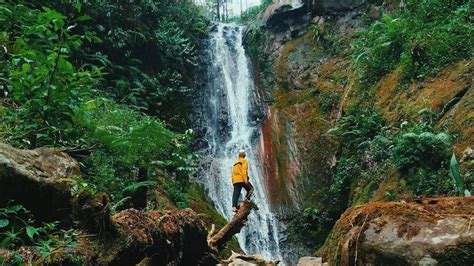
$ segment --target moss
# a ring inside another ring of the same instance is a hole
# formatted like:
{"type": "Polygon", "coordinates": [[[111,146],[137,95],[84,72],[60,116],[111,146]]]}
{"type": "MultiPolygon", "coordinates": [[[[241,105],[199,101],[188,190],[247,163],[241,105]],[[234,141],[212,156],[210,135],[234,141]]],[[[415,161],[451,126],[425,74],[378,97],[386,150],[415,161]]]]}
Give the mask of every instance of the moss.
{"type": "MultiPolygon", "coordinates": [[[[190,203],[190,208],[196,212],[205,216],[200,218],[205,221],[208,230],[210,230],[210,226],[214,223],[219,230],[221,228],[228,223],[225,218],[221,215],[216,210],[207,199],[204,189],[201,185],[193,184],[188,191],[189,195],[190,203]]],[[[222,259],[227,258],[231,255],[231,251],[240,252],[242,251],[240,247],[236,237],[234,236],[231,241],[227,242],[225,249],[220,252],[219,257],[222,259]]]]}
{"type": "Polygon", "coordinates": [[[284,109],[292,107],[295,105],[303,103],[312,98],[312,97],[309,91],[307,90],[300,91],[296,90],[292,90],[290,91],[281,89],[276,91],[276,99],[275,104],[274,106],[278,109],[284,109]]]}
{"type": "Polygon", "coordinates": [[[289,57],[292,51],[296,48],[299,43],[301,43],[301,39],[297,39],[289,42],[285,45],[281,52],[279,57],[276,61],[275,65],[274,66],[274,72],[276,80],[279,86],[284,89],[288,89],[290,85],[289,74],[289,57]]]}
{"type": "MultiPolygon", "coordinates": [[[[360,227],[360,235],[363,235],[369,223],[383,216],[387,219],[392,219],[395,221],[401,217],[404,217],[401,221],[402,226],[409,220],[412,224],[435,223],[444,217],[449,217],[455,215],[470,215],[474,210],[473,198],[451,197],[445,197],[443,198],[429,198],[420,203],[392,202],[372,202],[364,205],[352,207],[344,212],[333,228],[331,233],[326,240],[323,246],[316,252],[318,256],[322,256],[324,261],[328,261],[330,265],[340,265],[343,258],[348,262],[352,262],[354,258],[354,252],[358,242],[363,241],[363,237],[359,239],[356,235],[350,233],[353,228],[360,227]]],[[[472,262],[472,258],[468,258],[472,253],[472,244],[468,244],[468,248],[463,247],[457,247],[437,256],[447,262],[458,262],[454,264],[447,264],[439,263],[442,265],[473,265],[459,262],[469,261],[472,262]],[[460,260],[456,261],[456,256],[460,256],[460,260]],[[446,254],[450,254],[447,258],[443,258],[446,254]]],[[[404,228],[400,225],[402,235],[412,236],[417,234],[417,228],[404,228]]],[[[364,256],[371,255],[366,253],[364,256]]]]}
{"type": "Polygon", "coordinates": [[[393,199],[401,200],[402,199],[407,200],[412,197],[413,193],[409,188],[406,183],[406,181],[402,178],[397,170],[393,168],[385,171],[388,175],[379,185],[374,192],[371,199],[373,201],[389,201],[393,199]]]}
{"type": "Polygon", "coordinates": [[[398,68],[382,78],[376,86],[376,91],[375,96],[376,100],[376,104],[380,109],[385,119],[392,123],[397,123],[402,119],[412,119],[418,117],[418,111],[424,108],[428,108],[435,112],[442,112],[444,107],[448,103],[461,91],[468,87],[473,83],[469,73],[473,72],[473,59],[469,60],[464,60],[446,67],[442,70],[438,76],[425,79],[427,80],[413,82],[404,89],[400,81],[401,79],[401,69],[398,68]]]}
{"type": "Polygon", "coordinates": [[[439,265],[447,265],[451,266],[464,265],[474,265],[474,243],[469,243],[461,246],[451,247],[447,249],[442,253],[433,257],[439,262],[439,265]]]}

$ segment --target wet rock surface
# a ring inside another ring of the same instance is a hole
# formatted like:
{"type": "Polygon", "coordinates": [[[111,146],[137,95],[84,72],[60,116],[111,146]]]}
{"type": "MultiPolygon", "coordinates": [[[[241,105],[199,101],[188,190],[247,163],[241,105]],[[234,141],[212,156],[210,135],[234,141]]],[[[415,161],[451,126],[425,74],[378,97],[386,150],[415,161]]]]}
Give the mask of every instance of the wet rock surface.
{"type": "Polygon", "coordinates": [[[350,11],[355,9],[367,3],[367,0],[308,0],[304,3],[313,10],[311,11],[316,15],[335,15],[344,12],[350,11]]]}
{"type": "Polygon", "coordinates": [[[324,263],[323,265],[322,258],[320,257],[303,257],[299,259],[297,266],[320,266],[327,265],[327,263],[324,263]]]}
{"type": "Polygon", "coordinates": [[[434,265],[438,264],[461,265],[472,265],[474,261],[471,255],[474,244],[474,229],[471,225],[474,220],[474,197],[448,197],[444,198],[429,198],[410,203],[400,202],[375,202],[350,208],[343,214],[336,224],[322,251],[323,258],[333,265],[434,265]]]}
{"type": "Polygon", "coordinates": [[[246,266],[259,265],[274,266],[279,264],[280,262],[279,261],[275,261],[267,260],[259,256],[251,255],[245,255],[233,252],[229,259],[223,261],[219,264],[217,265],[228,266],[246,266]]]}
{"type": "Polygon", "coordinates": [[[302,5],[296,5],[291,2],[293,1],[282,1],[271,4],[262,14],[261,19],[262,23],[265,27],[273,32],[277,37],[281,41],[285,41],[292,38],[300,36],[305,33],[311,17],[307,13],[306,8],[302,5]]]}
{"type": "Polygon", "coordinates": [[[13,200],[31,210],[34,215],[41,220],[48,221],[61,220],[70,213],[71,209],[70,201],[72,197],[71,190],[75,178],[81,175],[79,165],[73,158],[62,152],[56,149],[48,148],[40,148],[33,150],[24,150],[18,149],[6,144],[0,143],[0,204],[5,205],[8,201],[13,200]]]}

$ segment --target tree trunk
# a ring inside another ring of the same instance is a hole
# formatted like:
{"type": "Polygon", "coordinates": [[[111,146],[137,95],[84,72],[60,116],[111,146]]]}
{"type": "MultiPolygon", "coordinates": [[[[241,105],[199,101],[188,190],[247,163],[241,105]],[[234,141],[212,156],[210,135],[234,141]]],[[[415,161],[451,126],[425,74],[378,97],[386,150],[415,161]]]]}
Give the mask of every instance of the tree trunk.
{"type": "MultiPolygon", "coordinates": [[[[143,209],[146,207],[147,201],[147,188],[146,186],[138,188],[136,191],[135,190],[132,194],[132,200],[133,208],[138,209],[143,209]]],[[[137,182],[142,182],[148,180],[147,173],[147,169],[141,166],[138,170],[138,175],[137,182]]]]}
{"type": "Polygon", "coordinates": [[[231,221],[216,233],[215,232],[215,225],[212,225],[212,229],[210,231],[208,235],[208,246],[213,250],[218,252],[223,249],[225,243],[229,241],[235,234],[239,233],[245,224],[247,220],[247,218],[250,213],[252,209],[257,209],[257,206],[249,201],[250,200],[245,199],[242,203],[238,212],[234,216],[231,221]]]}

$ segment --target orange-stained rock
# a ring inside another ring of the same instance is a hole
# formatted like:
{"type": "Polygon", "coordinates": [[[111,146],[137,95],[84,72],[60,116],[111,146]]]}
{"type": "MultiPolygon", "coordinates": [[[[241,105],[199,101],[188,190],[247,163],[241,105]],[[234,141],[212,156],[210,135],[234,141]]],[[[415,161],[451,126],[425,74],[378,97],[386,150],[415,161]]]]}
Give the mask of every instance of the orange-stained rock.
{"type": "Polygon", "coordinates": [[[376,105],[385,119],[390,123],[398,127],[402,120],[416,120],[419,116],[418,112],[422,109],[427,108],[436,113],[439,119],[438,126],[447,128],[449,132],[459,135],[453,144],[458,156],[467,148],[474,143],[474,96],[473,83],[474,60],[464,60],[448,66],[447,65],[436,77],[428,77],[426,80],[409,84],[406,88],[402,88],[400,79],[401,69],[394,70],[379,81],[375,95],[376,105]]]}

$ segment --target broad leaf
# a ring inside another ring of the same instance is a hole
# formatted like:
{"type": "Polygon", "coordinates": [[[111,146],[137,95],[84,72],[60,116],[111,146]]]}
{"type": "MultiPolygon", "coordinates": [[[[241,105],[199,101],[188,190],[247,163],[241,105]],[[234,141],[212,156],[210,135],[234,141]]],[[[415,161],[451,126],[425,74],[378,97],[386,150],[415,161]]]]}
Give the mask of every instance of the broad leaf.
{"type": "Polygon", "coordinates": [[[9,225],[9,220],[7,219],[0,219],[0,228],[3,228],[9,225]]]}
{"type": "Polygon", "coordinates": [[[27,226],[26,228],[26,232],[29,238],[31,239],[35,238],[33,237],[38,234],[38,229],[34,227],[30,226],[27,226]]]}

